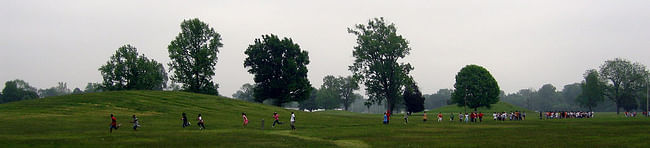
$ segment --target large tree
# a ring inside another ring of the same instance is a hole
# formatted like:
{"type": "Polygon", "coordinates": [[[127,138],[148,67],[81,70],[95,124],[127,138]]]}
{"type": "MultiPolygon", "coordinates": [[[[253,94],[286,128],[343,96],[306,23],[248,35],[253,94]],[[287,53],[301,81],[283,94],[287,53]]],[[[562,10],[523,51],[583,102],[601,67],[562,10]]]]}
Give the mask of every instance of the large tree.
{"type": "Polygon", "coordinates": [[[424,110],[424,103],[425,99],[422,95],[422,94],[417,85],[412,79],[410,82],[406,84],[406,87],[403,94],[404,103],[408,112],[419,112],[424,110]]]}
{"type": "Polygon", "coordinates": [[[308,70],[306,66],[309,64],[308,52],[301,50],[299,45],[293,42],[293,40],[285,37],[282,40],[275,35],[270,35],[264,35],[260,38],[255,39],[254,43],[246,49],[245,54],[249,56],[244,60],[244,67],[249,68],[248,72],[254,75],[254,81],[256,84],[254,96],[257,102],[262,102],[269,99],[273,100],[273,105],[280,106],[285,103],[295,101],[300,102],[310,97],[311,85],[307,77],[308,70]]]}
{"type": "Polygon", "coordinates": [[[535,104],[537,108],[536,109],[540,111],[546,111],[554,109],[552,107],[554,103],[557,103],[559,94],[556,90],[557,90],[556,87],[551,84],[544,84],[537,92],[537,94],[532,101],[534,105],[535,104]]]}
{"type": "Polygon", "coordinates": [[[400,35],[397,34],[397,29],[393,23],[388,23],[382,18],[376,18],[369,20],[368,24],[358,24],[352,28],[348,28],[349,33],[356,35],[356,41],[357,45],[354,47],[353,56],[355,60],[352,66],[349,66],[349,70],[353,72],[353,77],[366,86],[366,92],[371,102],[381,104],[385,101],[389,110],[394,110],[395,106],[399,101],[404,86],[409,73],[413,68],[409,63],[397,62],[410,53],[411,48],[408,45],[408,41],[400,35]]]}
{"type": "Polygon", "coordinates": [[[183,89],[186,91],[205,94],[218,95],[218,84],[213,82],[212,78],[215,74],[215,66],[218,60],[217,55],[219,48],[223,46],[220,34],[203,22],[196,18],[194,19],[185,20],[180,24],[181,31],[171,43],[168,47],[169,56],[171,60],[169,64],[171,70],[173,70],[172,81],[182,83],[183,89]]]}
{"type": "Polygon", "coordinates": [[[2,97],[0,101],[1,102],[3,103],[16,101],[39,98],[38,94],[36,93],[37,89],[31,86],[26,82],[22,80],[16,79],[17,80],[6,81],[5,86],[2,91],[2,97]]]}
{"type": "Polygon", "coordinates": [[[472,108],[476,111],[477,107],[491,107],[491,104],[496,104],[499,100],[500,90],[496,80],[492,76],[487,69],[477,65],[467,65],[459,71],[456,77],[456,82],[454,85],[455,90],[452,96],[452,103],[455,103],[459,106],[472,108]]]}
{"type": "Polygon", "coordinates": [[[616,109],[618,115],[621,106],[628,111],[635,108],[638,104],[635,98],[638,91],[643,87],[647,80],[648,72],[645,66],[639,63],[633,63],[625,59],[617,58],[613,60],[607,60],[604,64],[600,66],[600,76],[608,81],[608,83],[605,95],[616,104],[616,109]]]}
{"type": "Polygon", "coordinates": [[[98,69],[101,73],[103,78],[103,89],[108,90],[162,90],[166,85],[168,79],[167,74],[162,64],[152,59],[149,59],[143,55],[139,55],[136,47],[127,44],[119,48],[110,58],[107,62],[98,69]]]}
{"type": "Polygon", "coordinates": [[[599,76],[597,70],[593,69],[587,71],[584,76],[585,80],[581,83],[582,91],[582,92],[576,100],[576,102],[582,106],[588,108],[590,112],[591,111],[592,111],[594,107],[598,106],[598,104],[604,100],[604,97],[606,82],[602,81],[599,76]]]}

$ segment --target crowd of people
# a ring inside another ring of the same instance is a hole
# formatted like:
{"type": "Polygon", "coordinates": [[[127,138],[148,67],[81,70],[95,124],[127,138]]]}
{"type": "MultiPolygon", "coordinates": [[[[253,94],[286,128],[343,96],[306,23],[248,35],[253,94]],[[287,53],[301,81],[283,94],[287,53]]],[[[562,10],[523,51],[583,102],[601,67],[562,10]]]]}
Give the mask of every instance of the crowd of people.
{"type": "Polygon", "coordinates": [[[559,119],[578,118],[593,118],[594,116],[594,112],[573,111],[572,111],[549,111],[545,112],[540,112],[539,118],[542,119],[544,115],[545,119],[559,119]]]}
{"type": "MultiPolygon", "coordinates": [[[[628,111],[624,112],[624,115],[626,118],[631,117],[637,117],[637,112],[626,112],[628,111]]],[[[641,113],[643,114],[641,115],[648,117],[650,117],[648,114],[649,113],[645,111],[641,113]]]]}
{"type": "MultiPolygon", "coordinates": [[[[109,133],[112,133],[114,129],[117,130],[122,125],[117,122],[117,118],[113,115],[115,114],[110,114],[110,117],[111,121],[109,129],[109,133]]],[[[183,112],[181,115],[182,126],[180,127],[185,128],[191,126],[191,124],[188,119],[187,114],[183,112]]],[[[200,130],[202,130],[206,129],[205,124],[205,122],[201,114],[199,113],[196,119],[197,121],[197,125],[200,130]]],[[[129,123],[133,123],[133,131],[137,131],[138,127],[140,127],[140,123],[136,115],[132,115],[132,119],[129,123]]],[[[274,118],[274,121],[272,125],[273,129],[277,125],[283,124],[283,123],[279,121],[279,114],[276,112],[274,112],[272,117],[274,118]]],[[[296,120],[296,116],[295,116],[294,112],[291,112],[290,119],[290,127],[292,130],[296,130],[295,124],[296,120]]],[[[249,120],[245,112],[241,114],[243,119],[243,123],[242,127],[244,128],[248,126],[249,120]]]]}
{"type": "Polygon", "coordinates": [[[493,115],[493,120],[501,121],[505,121],[507,120],[511,121],[514,120],[516,121],[521,120],[525,120],[526,116],[526,112],[512,111],[510,112],[500,112],[502,113],[494,112],[493,115]]]}

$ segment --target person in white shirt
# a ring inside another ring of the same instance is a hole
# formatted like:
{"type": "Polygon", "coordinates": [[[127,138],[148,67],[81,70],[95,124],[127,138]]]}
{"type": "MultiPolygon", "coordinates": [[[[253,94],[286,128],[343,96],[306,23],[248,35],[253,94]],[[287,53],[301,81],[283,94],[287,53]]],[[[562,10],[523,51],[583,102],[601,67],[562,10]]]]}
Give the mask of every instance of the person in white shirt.
{"type": "Polygon", "coordinates": [[[294,130],[296,129],[295,126],[295,116],[294,112],[291,112],[290,125],[293,131],[294,130]]]}
{"type": "Polygon", "coordinates": [[[201,130],[205,129],[204,123],[204,119],[203,121],[201,114],[198,114],[197,121],[198,119],[198,123],[197,124],[201,130]]]}

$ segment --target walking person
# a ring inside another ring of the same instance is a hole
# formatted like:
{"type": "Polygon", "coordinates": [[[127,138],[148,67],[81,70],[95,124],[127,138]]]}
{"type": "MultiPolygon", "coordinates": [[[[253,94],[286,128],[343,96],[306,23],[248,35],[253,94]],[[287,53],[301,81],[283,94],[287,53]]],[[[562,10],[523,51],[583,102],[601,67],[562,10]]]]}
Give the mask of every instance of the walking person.
{"type": "Polygon", "coordinates": [[[441,122],[443,118],[443,116],[441,112],[439,112],[438,117],[438,122],[441,122]]]}
{"type": "Polygon", "coordinates": [[[199,126],[201,130],[205,129],[204,122],[203,118],[202,120],[202,115],[200,114],[199,113],[197,118],[198,122],[197,125],[199,126]]]}
{"type": "Polygon", "coordinates": [[[118,125],[116,121],[116,117],[112,114],[110,115],[111,121],[110,128],[109,130],[111,134],[113,129],[117,130],[120,126],[121,124],[118,125]]]}
{"type": "Polygon", "coordinates": [[[478,116],[479,118],[479,122],[482,122],[482,119],[484,115],[482,112],[479,112],[478,116]]]}
{"type": "Polygon", "coordinates": [[[243,122],[243,127],[245,128],[247,125],[249,121],[247,117],[245,112],[243,112],[242,115],[244,121],[243,122]]]}
{"type": "Polygon", "coordinates": [[[137,131],[137,128],[140,127],[138,119],[135,114],[134,116],[133,114],[132,118],[133,118],[131,123],[133,123],[133,130],[136,131],[137,131]]]}
{"type": "Polygon", "coordinates": [[[291,112],[290,124],[293,131],[294,130],[296,129],[295,126],[295,116],[294,112],[291,112]]]}
{"type": "Polygon", "coordinates": [[[273,115],[274,121],[272,127],[274,128],[277,123],[279,125],[283,123],[279,121],[279,116],[276,111],[275,113],[274,111],[273,115]]]}

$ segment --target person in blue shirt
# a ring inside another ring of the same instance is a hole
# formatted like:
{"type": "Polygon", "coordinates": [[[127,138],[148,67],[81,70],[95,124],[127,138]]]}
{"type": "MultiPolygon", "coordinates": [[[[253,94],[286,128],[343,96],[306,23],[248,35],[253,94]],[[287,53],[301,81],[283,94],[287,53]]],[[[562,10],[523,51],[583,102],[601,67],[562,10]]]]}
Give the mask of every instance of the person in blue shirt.
{"type": "Polygon", "coordinates": [[[388,124],[388,118],[386,113],[384,113],[383,125],[384,124],[388,124]]]}

